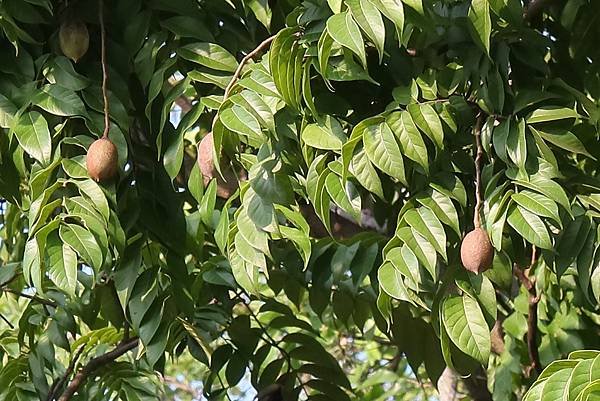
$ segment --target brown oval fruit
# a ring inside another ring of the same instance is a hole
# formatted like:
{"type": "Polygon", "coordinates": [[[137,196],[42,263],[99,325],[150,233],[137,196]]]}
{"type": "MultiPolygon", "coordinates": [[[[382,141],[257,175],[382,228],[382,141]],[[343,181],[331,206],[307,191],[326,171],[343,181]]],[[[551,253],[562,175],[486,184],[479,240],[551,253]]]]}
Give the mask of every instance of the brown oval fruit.
{"type": "Polygon", "coordinates": [[[72,21],[65,21],[61,24],[59,32],[59,41],[61,50],[65,56],[76,62],[84,56],[88,49],[89,45],[89,35],[87,27],[81,20],[74,20],[72,21]]]}
{"type": "Polygon", "coordinates": [[[92,143],[88,150],[86,158],[86,164],[89,176],[93,179],[98,182],[110,180],[116,175],[118,168],[118,150],[112,141],[107,138],[101,138],[92,143]]]}
{"type": "Polygon", "coordinates": [[[481,228],[476,228],[467,234],[464,238],[461,245],[461,259],[464,267],[471,272],[478,274],[490,268],[492,263],[494,253],[493,248],[486,231],[481,228]]]}
{"type": "Polygon", "coordinates": [[[217,196],[227,199],[238,189],[238,178],[229,166],[221,170],[223,177],[219,173],[215,167],[213,157],[213,152],[214,142],[212,133],[208,133],[200,142],[198,146],[198,164],[203,177],[204,186],[207,186],[213,178],[217,178],[217,196]]]}

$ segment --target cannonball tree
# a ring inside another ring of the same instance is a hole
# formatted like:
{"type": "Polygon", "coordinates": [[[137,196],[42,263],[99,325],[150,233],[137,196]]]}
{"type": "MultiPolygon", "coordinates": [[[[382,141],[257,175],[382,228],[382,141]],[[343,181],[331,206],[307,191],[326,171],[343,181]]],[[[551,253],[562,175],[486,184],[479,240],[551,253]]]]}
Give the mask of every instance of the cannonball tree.
{"type": "Polygon", "coordinates": [[[246,400],[256,396],[260,401],[325,400],[593,400],[600,391],[599,325],[600,275],[600,183],[598,169],[600,2],[591,0],[17,0],[0,1],[0,400],[246,400]]]}

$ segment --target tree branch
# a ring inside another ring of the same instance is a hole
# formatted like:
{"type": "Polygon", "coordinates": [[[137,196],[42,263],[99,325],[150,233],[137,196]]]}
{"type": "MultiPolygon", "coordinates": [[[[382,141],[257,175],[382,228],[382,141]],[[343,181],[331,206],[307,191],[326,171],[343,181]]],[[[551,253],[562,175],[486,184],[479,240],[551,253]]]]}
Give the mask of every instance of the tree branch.
{"type": "MultiPolygon", "coordinates": [[[[240,62],[225,90],[222,102],[223,103],[227,100],[235,84],[241,75],[244,65],[259,53],[265,48],[270,45],[273,40],[275,39],[276,35],[274,35],[269,37],[262,42],[253,50],[244,57],[240,62]]],[[[213,129],[218,117],[218,112],[214,119],[212,123],[213,129]]]]}
{"type": "Polygon", "coordinates": [[[20,297],[26,298],[47,306],[55,307],[55,309],[58,305],[56,302],[42,298],[36,295],[31,295],[19,292],[10,288],[5,287],[1,289],[4,292],[10,293],[16,295],[20,297]]]}
{"type": "Polygon", "coordinates": [[[473,132],[475,138],[476,148],[475,166],[476,172],[476,178],[475,182],[476,192],[476,203],[473,220],[474,228],[481,228],[481,209],[483,201],[482,202],[481,185],[481,160],[484,153],[481,141],[481,132],[484,116],[481,110],[477,117],[473,132]]]}
{"type": "Polygon", "coordinates": [[[138,346],[139,339],[136,337],[122,342],[111,351],[92,359],[80,370],[76,373],[73,379],[69,384],[58,400],[59,401],[68,401],[72,397],[87,378],[89,376],[97,369],[112,362],[121,356],[138,346]]]}
{"type": "Polygon", "coordinates": [[[76,364],[79,358],[85,349],[85,345],[82,345],[76,352],[69,364],[64,374],[61,379],[52,386],[48,394],[46,401],[53,401],[55,398],[55,394],[57,390],[64,386],[69,377],[73,372],[76,364]]]}
{"type": "MultiPolygon", "coordinates": [[[[527,344],[529,357],[531,365],[526,369],[526,375],[529,377],[534,370],[539,374],[542,370],[537,343],[537,334],[538,328],[537,324],[538,316],[538,305],[540,298],[536,291],[535,282],[529,277],[527,272],[520,269],[515,265],[514,269],[517,276],[523,285],[527,290],[529,294],[528,302],[529,302],[527,323],[528,327],[527,334],[527,344]]],[[[532,246],[532,251],[530,265],[528,269],[530,271],[537,259],[537,250],[535,246],[532,246]]]]}

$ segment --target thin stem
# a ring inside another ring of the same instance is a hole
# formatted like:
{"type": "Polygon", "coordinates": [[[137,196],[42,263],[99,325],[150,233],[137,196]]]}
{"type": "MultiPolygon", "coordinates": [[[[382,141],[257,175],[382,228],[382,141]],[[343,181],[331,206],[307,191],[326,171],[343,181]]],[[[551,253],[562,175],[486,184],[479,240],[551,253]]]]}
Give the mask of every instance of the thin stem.
{"type": "Polygon", "coordinates": [[[107,138],[109,133],[110,126],[109,113],[109,104],[107,91],[108,77],[108,71],[106,59],[106,33],[104,19],[104,9],[103,0],[99,0],[99,17],[101,32],[101,53],[102,75],[102,91],[104,106],[104,129],[103,133],[102,138],[107,138]]]}
{"type": "MultiPolygon", "coordinates": [[[[276,35],[274,35],[269,37],[262,42],[253,50],[244,57],[240,62],[225,90],[222,102],[223,104],[228,99],[233,88],[233,87],[241,75],[244,66],[248,62],[253,58],[265,48],[275,39],[276,35]]],[[[218,114],[213,121],[213,129],[216,122],[218,114]]]]}
{"type": "Polygon", "coordinates": [[[55,392],[59,389],[65,384],[69,377],[73,372],[76,364],[79,358],[85,349],[85,345],[81,345],[74,355],[67,368],[63,376],[56,384],[52,386],[47,398],[47,401],[53,401],[55,398],[55,392]]]}
{"type": "Polygon", "coordinates": [[[11,328],[9,329],[13,329],[15,328],[13,324],[2,314],[0,312],[0,318],[11,328]]]}
{"type": "Polygon", "coordinates": [[[36,295],[31,295],[19,292],[20,291],[12,290],[14,289],[4,287],[1,290],[18,296],[32,300],[44,305],[53,307],[57,307],[58,305],[56,302],[42,298],[36,295]]]}
{"type": "Polygon", "coordinates": [[[475,228],[481,228],[481,209],[483,201],[482,202],[481,185],[481,160],[483,156],[484,151],[481,142],[481,132],[483,121],[483,113],[479,113],[477,117],[476,123],[473,130],[473,134],[475,138],[476,146],[475,168],[476,172],[476,178],[475,182],[476,192],[476,204],[474,212],[473,222],[475,228]]]}

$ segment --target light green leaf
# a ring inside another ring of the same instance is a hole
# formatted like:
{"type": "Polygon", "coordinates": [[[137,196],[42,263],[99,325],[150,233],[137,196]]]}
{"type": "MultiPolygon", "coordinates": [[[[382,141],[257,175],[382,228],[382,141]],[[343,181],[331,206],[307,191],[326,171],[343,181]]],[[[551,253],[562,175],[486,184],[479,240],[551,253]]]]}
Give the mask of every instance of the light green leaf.
{"type": "Polygon", "coordinates": [[[327,31],[333,40],[350,50],[358,56],[364,68],[367,68],[366,56],[363,39],[359,27],[348,12],[345,12],[336,14],[329,18],[327,22],[327,31]]]}
{"type": "Polygon", "coordinates": [[[350,170],[361,186],[383,199],[384,199],[383,190],[380,179],[364,151],[361,151],[355,155],[352,159],[350,170]]]}
{"type": "Polygon", "coordinates": [[[527,118],[527,123],[532,124],[571,118],[580,118],[579,114],[574,110],[569,108],[552,106],[547,106],[534,110],[527,118]]]}
{"type": "Polygon", "coordinates": [[[402,39],[404,27],[404,8],[402,2],[399,0],[370,0],[394,25],[396,29],[398,40],[402,44],[402,39]]]}
{"type": "Polygon", "coordinates": [[[509,211],[508,218],[508,223],[526,240],[530,243],[544,249],[552,249],[553,246],[547,227],[539,217],[520,206],[516,206],[509,211]]]}
{"type": "Polygon", "coordinates": [[[74,296],[77,283],[77,256],[74,250],[66,243],[62,243],[58,235],[54,234],[49,236],[46,250],[48,255],[48,264],[47,271],[51,280],[55,283],[58,288],[70,295],[74,296]]]}
{"type": "Polygon", "coordinates": [[[419,207],[421,208],[409,210],[402,218],[416,231],[428,240],[445,261],[447,261],[446,246],[446,234],[440,221],[430,209],[423,207],[419,207]]]}
{"type": "Polygon", "coordinates": [[[445,224],[447,225],[455,231],[460,238],[461,235],[458,214],[449,196],[435,190],[430,189],[415,198],[419,203],[433,211],[438,218],[445,224]]]}
{"type": "Polygon", "coordinates": [[[451,296],[445,300],[442,306],[442,317],[444,325],[449,336],[453,343],[462,351],[487,367],[491,346],[490,333],[483,314],[479,305],[472,297],[463,295],[464,296],[451,296]]]}
{"type": "Polygon", "coordinates": [[[377,125],[371,125],[366,127],[363,132],[363,140],[365,152],[372,163],[376,165],[380,170],[403,183],[403,184],[408,185],[406,177],[402,155],[398,144],[390,128],[387,123],[383,122],[377,125]]]}
{"type": "Polygon", "coordinates": [[[407,108],[414,122],[415,122],[419,129],[423,131],[439,149],[443,149],[444,147],[443,141],[444,135],[442,124],[440,119],[437,113],[430,104],[409,104],[407,108]]]}
{"type": "Polygon", "coordinates": [[[327,116],[325,123],[315,123],[307,125],[302,132],[301,137],[302,141],[309,146],[319,149],[341,151],[342,146],[346,139],[339,122],[334,118],[327,116]]]}
{"type": "Polygon", "coordinates": [[[402,274],[393,266],[391,262],[386,262],[378,269],[378,280],[383,291],[393,298],[405,301],[409,301],[410,299],[408,295],[406,287],[403,281],[402,274]]]}
{"type": "Polygon", "coordinates": [[[87,230],[81,226],[67,223],[60,226],[60,237],[63,241],[74,249],[80,255],[83,260],[98,272],[101,268],[103,259],[102,252],[94,236],[87,230]]]}
{"type": "Polygon", "coordinates": [[[88,116],[83,102],[75,92],[58,85],[49,84],[42,87],[39,93],[34,98],[32,101],[35,105],[43,109],[52,114],[60,116],[88,116]]]}
{"type": "Polygon", "coordinates": [[[546,196],[532,191],[525,190],[512,195],[512,199],[518,204],[538,216],[550,218],[560,225],[562,224],[560,218],[557,204],[546,196]]]}
{"type": "Polygon", "coordinates": [[[52,146],[50,134],[46,120],[40,113],[34,111],[22,115],[14,126],[14,131],[19,143],[27,153],[37,160],[43,165],[49,165],[52,152],[52,146]]]}
{"type": "Polygon", "coordinates": [[[386,120],[393,132],[399,139],[403,156],[404,155],[414,161],[424,169],[427,175],[429,171],[429,167],[427,149],[422,137],[409,112],[407,110],[402,112],[394,112],[389,115],[386,120]]]}
{"type": "Polygon", "coordinates": [[[181,57],[188,60],[212,69],[220,71],[233,72],[237,69],[238,63],[234,56],[221,46],[213,43],[204,43],[193,43],[179,48],[177,52],[181,57]]]}
{"type": "Polygon", "coordinates": [[[473,35],[476,42],[485,50],[486,54],[489,54],[490,47],[491,27],[491,18],[490,13],[489,0],[472,0],[469,8],[468,17],[471,23],[471,27],[473,30],[473,35]]]}
{"type": "Polygon", "coordinates": [[[542,138],[546,141],[558,147],[574,153],[582,154],[595,159],[587,150],[581,141],[572,133],[568,131],[537,130],[532,127],[529,128],[534,131],[542,138]]]}
{"type": "Polygon", "coordinates": [[[373,43],[378,51],[380,64],[381,63],[384,51],[385,31],[385,26],[379,10],[373,4],[370,0],[345,0],[350,9],[353,17],[367,36],[373,43]]]}

